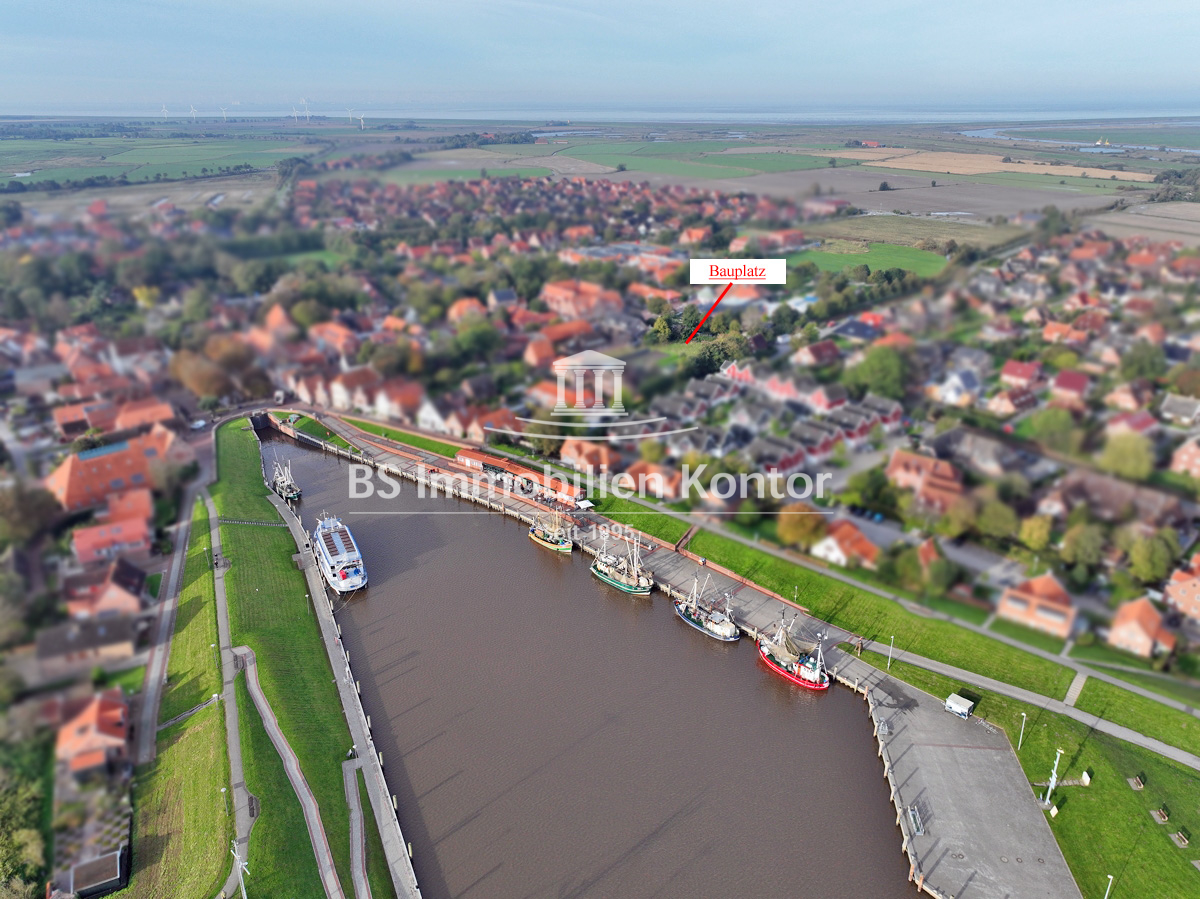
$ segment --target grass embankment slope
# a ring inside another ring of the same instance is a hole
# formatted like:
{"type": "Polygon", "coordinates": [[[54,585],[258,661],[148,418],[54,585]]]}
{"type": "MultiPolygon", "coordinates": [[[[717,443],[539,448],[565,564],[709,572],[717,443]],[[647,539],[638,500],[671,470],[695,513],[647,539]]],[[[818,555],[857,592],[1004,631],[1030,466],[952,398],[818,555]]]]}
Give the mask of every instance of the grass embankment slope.
{"type": "Polygon", "coordinates": [[[619,523],[624,524],[673,544],[678,542],[691,526],[686,522],[666,514],[656,512],[631,500],[607,494],[596,499],[595,512],[619,523]]]}
{"type": "Polygon", "coordinates": [[[232,836],[232,816],[227,816],[220,788],[230,783],[223,710],[216,704],[159,733],[156,760],[136,770],[133,794],[132,878],[128,887],[117,895],[125,899],[176,899],[180,897],[208,897],[216,894],[229,871],[229,841],[232,836]]]}
{"type": "MultiPolygon", "coordinates": [[[[292,424],[295,429],[340,448],[358,453],[358,449],[336,434],[332,432],[318,420],[305,416],[301,416],[292,424]]],[[[286,420],[290,413],[280,410],[275,413],[286,420]]]]}
{"type": "MultiPolygon", "coordinates": [[[[132,881],[120,895],[136,899],[156,899],[186,895],[203,896],[214,895],[228,868],[226,847],[232,828],[219,790],[230,783],[223,713],[218,705],[207,708],[158,734],[157,759],[136,771],[133,794],[132,881]]],[[[160,721],[166,721],[204,701],[222,688],[212,643],[217,642],[215,598],[211,571],[204,551],[210,542],[208,519],[203,503],[195,505],[168,667],[168,685],[161,700],[160,721]]]]}
{"type": "MultiPolygon", "coordinates": [[[[1200,755],[1200,719],[1183,711],[1165,706],[1157,702],[1094,678],[1089,678],[1075,704],[1076,708],[1099,716],[1104,719],[1130,728],[1140,733],[1185,750],[1195,755],[1200,755]]],[[[1200,838],[1200,831],[1195,835],[1200,838]]]]}
{"type": "Polygon", "coordinates": [[[1074,674],[1070,669],[965,629],[953,623],[916,616],[894,602],[824,576],[793,563],[704,530],[691,539],[687,548],[783,596],[792,597],[794,587],[799,587],[799,602],[819,618],[869,639],[887,642],[894,634],[896,647],[1054,698],[1063,698],[1074,674]]]}
{"type": "MultiPolygon", "coordinates": [[[[1028,715],[1019,760],[1031,784],[1047,781],[1058,747],[1064,750],[1059,769],[1060,780],[1077,779],[1085,769],[1092,773],[1091,787],[1060,787],[1055,794],[1060,813],[1048,822],[1085,899],[1102,899],[1111,873],[1115,877],[1110,899],[1133,899],[1145,896],[1200,896],[1200,874],[1190,863],[1196,851],[1176,849],[1168,835],[1183,826],[1200,835],[1200,809],[1195,801],[1200,792],[1200,776],[1156,754],[1094,731],[1084,724],[1040,708],[980,690],[902,662],[892,662],[890,674],[941,699],[957,691],[979,697],[976,714],[1003,729],[1015,749],[1021,729],[1021,713],[1028,715]],[[1165,803],[1172,813],[1168,825],[1155,824],[1149,813],[1165,803]],[[1144,774],[1145,790],[1138,792],[1128,787],[1127,778],[1144,774]]],[[[862,658],[880,669],[886,668],[886,656],[865,652],[862,658]]]]}
{"type": "Polygon", "coordinates": [[[368,433],[439,455],[449,458],[453,458],[461,448],[455,445],[388,427],[377,423],[359,419],[345,418],[346,422],[368,433]]]}
{"type": "Polygon", "coordinates": [[[162,697],[159,720],[166,721],[207,700],[222,688],[217,651],[212,647],[218,640],[214,579],[211,568],[211,539],[208,515],[204,504],[198,501],[194,506],[189,540],[167,670],[167,686],[162,697]]]}
{"type": "MultiPolygon", "coordinates": [[[[352,742],[315,616],[308,609],[306,578],[290,558],[297,551],[289,529],[230,523],[221,527],[223,554],[232,562],[226,577],[233,644],[245,644],[255,652],[261,686],[315,796],[341,882],[347,890],[351,884],[349,822],[341,765],[352,742]]],[[[278,521],[260,477],[258,443],[244,420],[224,424],[216,433],[220,482],[225,503],[235,500],[242,514],[220,516],[256,521],[278,521]]],[[[278,837],[251,832],[250,865],[269,866],[303,853],[312,856],[307,830],[281,826],[278,837]],[[289,842],[286,850],[274,847],[271,841],[285,837],[289,842]]],[[[274,773],[255,769],[259,755],[245,761],[247,782],[257,778],[269,783],[274,773]]],[[[384,865],[384,858],[369,860],[369,865],[384,865]]]]}

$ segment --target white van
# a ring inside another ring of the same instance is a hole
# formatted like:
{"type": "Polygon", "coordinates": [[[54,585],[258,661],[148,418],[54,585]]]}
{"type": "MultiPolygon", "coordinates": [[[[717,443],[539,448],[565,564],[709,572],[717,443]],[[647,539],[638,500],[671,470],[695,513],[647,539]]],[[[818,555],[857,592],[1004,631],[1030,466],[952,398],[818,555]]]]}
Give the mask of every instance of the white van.
{"type": "Polygon", "coordinates": [[[965,719],[969,718],[972,713],[975,703],[955,693],[950,695],[945,702],[945,710],[954,714],[961,718],[965,719]]]}

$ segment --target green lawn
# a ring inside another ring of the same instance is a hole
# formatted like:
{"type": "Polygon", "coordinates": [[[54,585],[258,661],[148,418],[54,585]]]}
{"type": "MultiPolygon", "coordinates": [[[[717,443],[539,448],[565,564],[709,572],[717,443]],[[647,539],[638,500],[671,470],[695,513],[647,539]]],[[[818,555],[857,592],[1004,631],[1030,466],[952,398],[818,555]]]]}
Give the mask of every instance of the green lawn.
{"type": "Polygon", "coordinates": [[[210,563],[211,543],[208,516],[203,502],[197,502],[194,507],[189,541],[167,671],[168,685],[162,697],[159,720],[167,721],[208,699],[222,688],[218,657],[212,646],[218,639],[214,581],[210,563]]]}
{"type": "MultiPolygon", "coordinates": [[[[704,164],[720,165],[753,170],[757,172],[781,172],[832,168],[828,164],[828,156],[819,157],[792,153],[737,153],[739,154],[704,155],[697,159],[704,164]]],[[[838,164],[841,167],[857,164],[842,159],[838,164]]]]}
{"type": "Polygon", "coordinates": [[[453,458],[461,447],[431,438],[412,434],[372,422],[359,419],[345,418],[346,422],[367,432],[372,434],[449,458],[453,458]]]}
{"type": "Polygon", "coordinates": [[[120,686],[127,697],[141,692],[144,684],[145,676],[145,665],[116,672],[106,672],[96,686],[105,687],[120,686]]]}
{"type": "Polygon", "coordinates": [[[1110,669],[1101,669],[1107,674],[1126,682],[1131,683],[1173,699],[1179,700],[1196,708],[1200,708],[1200,687],[1195,686],[1174,678],[1160,677],[1149,674],[1138,674],[1110,669]]]}
{"type": "Polygon", "coordinates": [[[223,710],[214,705],[159,734],[156,760],[136,770],[133,789],[132,870],[130,886],[116,895],[124,899],[171,899],[215,896],[224,880],[230,866],[229,843],[232,836],[232,817],[226,816],[220,788],[230,783],[223,710]]]}
{"type": "MultiPolygon", "coordinates": [[[[244,676],[239,676],[236,682],[240,742],[243,758],[243,768],[247,789],[260,798],[260,813],[251,832],[247,862],[251,875],[247,882],[248,893],[260,896],[284,896],[296,899],[324,899],[324,892],[301,806],[280,759],[265,729],[245,683],[244,676]]],[[[343,890],[352,891],[352,885],[343,879],[343,890]]]]}
{"type": "Polygon", "coordinates": [[[363,772],[360,768],[356,773],[361,806],[365,825],[367,873],[373,899],[393,899],[395,893],[377,824],[366,788],[363,772]]]}
{"type": "MultiPolygon", "coordinates": [[[[1115,877],[1110,899],[1138,899],[1145,896],[1179,897],[1200,895],[1200,873],[1190,864],[1195,852],[1179,851],[1168,838],[1168,829],[1154,824],[1148,813],[1165,802],[1171,809],[1171,828],[1188,827],[1194,836],[1200,832],[1200,810],[1194,798],[1200,794],[1200,775],[1155,754],[1094,731],[1083,724],[1040,708],[966,686],[960,682],[899,662],[892,662],[890,674],[940,698],[965,690],[980,698],[976,713],[1004,730],[1015,748],[1021,728],[1021,712],[1028,716],[1019,759],[1030,782],[1046,781],[1058,747],[1064,750],[1059,772],[1060,779],[1078,778],[1084,769],[1092,772],[1091,787],[1061,787],[1055,794],[1061,810],[1049,823],[1085,899],[1103,899],[1110,873],[1115,877]],[[1125,779],[1144,773],[1146,789],[1138,793],[1129,788],[1125,779]]],[[[865,652],[862,658],[881,669],[886,667],[886,656],[865,652]]]]}
{"type": "Polygon", "coordinates": [[[1070,658],[1077,659],[1081,661],[1105,663],[1148,670],[1152,668],[1149,660],[1119,650],[1102,643],[1098,642],[1089,646],[1074,645],[1068,654],[1070,658]]]}
{"type": "Polygon", "coordinates": [[[789,598],[798,585],[800,603],[824,620],[870,639],[886,642],[894,634],[897,647],[1055,698],[1063,698],[1074,674],[1070,669],[941,620],[928,619],[909,613],[895,602],[838,582],[782,559],[707,531],[701,531],[690,541],[688,549],[789,598]]]}
{"type": "MultiPolygon", "coordinates": [[[[223,554],[231,563],[226,579],[233,644],[246,644],[256,653],[260,682],[321,809],[322,819],[342,883],[350,885],[349,824],[340,765],[352,742],[314,614],[308,610],[307,580],[290,559],[297,549],[288,529],[235,524],[221,527],[223,554]]],[[[225,483],[225,472],[233,472],[246,481],[261,484],[257,474],[258,447],[251,433],[224,426],[217,435],[222,481],[217,485],[235,494],[237,482],[225,483]]],[[[229,516],[252,521],[278,520],[278,514],[266,498],[266,488],[260,487],[252,494],[244,487],[240,501],[241,514],[229,516]]]]}
{"type": "Polygon", "coordinates": [[[1200,756],[1200,719],[1094,678],[1089,678],[1076,702],[1075,707],[1192,753],[1200,756]]]}
{"type": "Polygon", "coordinates": [[[358,450],[340,436],[330,431],[325,425],[313,418],[301,416],[292,424],[296,429],[340,448],[357,452],[358,450]]]}
{"type": "Polygon", "coordinates": [[[619,523],[627,525],[673,544],[677,542],[688,530],[690,525],[686,522],[662,513],[655,512],[631,500],[610,495],[606,495],[595,500],[595,512],[619,523]]]}
{"type": "Polygon", "coordinates": [[[977,625],[982,625],[990,613],[987,609],[972,605],[947,597],[928,597],[918,600],[922,604],[941,612],[977,625]]]}
{"type": "MultiPolygon", "coordinates": [[[[945,187],[962,182],[989,184],[1013,188],[1027,188],[1052,191],[1081,192],[1100,195],[1115,194],[1119,185],[1147,186],[1143,182],[1113,181],[1107,175],[1086,178],[1055,173],[1052,167],[1040,167],[1030,172],[1001,172],[965,175],[890,168],[883,166],[863,165],[861,170],[886,176],[904,176],[937,181],[939,186],[945,187]]],[[[898,208],[905,208],[904,189],[895,188],[895,203],[898,208]]]]}
{"type": "Polygon", "coordinates": [[[146,582],[146,589],[149,595],[154,598],[160,598],[159,593],[164,574],[161,572],[157,572],[148,576],[146,582]]]}
{"type": "Polygon", "coordinates": [[[268,491],[263,479],[257,440],[246,419],[236,419],[221,425],[216,434],[217,452],[217,481],[209,487],[218,516],[226,519],[268,521],[278,520],[277,514],[271,505],[263,501],[268,491]]]}
{"type": "Polygon", "coordinates": [[[844,267],[865,264],[873,270],[899,268],[911,271],[922,277],[930,277],[939,274],[946,265],[945,257],[937,253],[900,245],[883,243],[871,243],[866,253],[838,253],[819,250],[808,250],[788,256],[789,266],[802,262],[812,262],[824,271],[840,272],[844,267]]]}
{"type": "Polygon", "coordinates": [[[233,643],[248,645],[256,654],[261,685],[299,762],[321,809],[323,823],[343,883],[350,884],[349,826],[340,765],[351,742],[331,670],[320,636],[315,616],[308,611],[307,582],[290,558],[297,551],[289,530],[236,524],[222,526],[221,535],[224,554],[232,563],[226,576],[233,643]]]}
{"type": "Polygon", "coordinates": [[[1059,654],[1065,645],[1065,641],[1013,622],[995,619],[989,629],[994,632],[1017,640],[1044,651],[1059,654]]]}
{"type": "Polygon", "coordinates": [[[646,156],[620,152],[612,146],[600,152],[582,154],[575,152],[570,153],[571,157],[614,168],[624,164],[629,171],[704,178],[724,178],[741,177],[758,173],[750,168],[719,164],[708,164],[658,156],[646,156]]]}

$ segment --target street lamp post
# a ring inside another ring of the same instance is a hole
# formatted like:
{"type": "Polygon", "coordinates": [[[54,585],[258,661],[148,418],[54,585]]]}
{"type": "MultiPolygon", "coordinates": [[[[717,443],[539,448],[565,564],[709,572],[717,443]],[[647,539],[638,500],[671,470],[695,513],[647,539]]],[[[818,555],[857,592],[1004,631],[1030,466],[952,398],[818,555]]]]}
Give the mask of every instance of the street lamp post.
{"type": "Polygon", "coordinates": [[[1108,899],[1114,879],[1112,875],[1107,875],[1108,883],[1105,894],[1104,895],[1104,899],[1108,899]]]}
{"type": "Polygon", "coordinates": [[[225,805],[225,812],[228,817],[229,812],[228,797],[227,792],[227,788],[223,787],[219,790],[222,793],[225,805]]]}
{"type": "Polygon", "coordinates": [[[310,594],[306,592],[305,596],[306,600],[306,610],[310,616],[312,612],[311,607],[311,603],[310,594]]]}
{"type": "Polygon", "coordinates": [[[217,668],[220,669],[221,667],[219,650],[217,648],[217,643],[212,643],[209,647],[214,649],[214,655],[217,668]]]}
{"type": "Polygon", "coordinates": [[[887,668],[890,672],[890,666],[892,661],[892,657],[894,645],[894,635],[892,635],[890,639],[888,659],[887,668]]]}
{"type": "Polygon", "coordinates": [[[1022,724],[1019,738],[1018,747],[1018,752],[1020,751],[1023,740],[1023,735],[1025,727],[1027,714],[1023,712],[1021,714],[1022,720],[1022,724]]]}
{"type": "Polygon", "coordinates": [[[1043,802],[1043,804],[1049,805],[1050,797],[1057,784],[1057,771],[1060,758],[1064,751],[1060,748],[1056,750],[1056,757],[1043,802]]]}

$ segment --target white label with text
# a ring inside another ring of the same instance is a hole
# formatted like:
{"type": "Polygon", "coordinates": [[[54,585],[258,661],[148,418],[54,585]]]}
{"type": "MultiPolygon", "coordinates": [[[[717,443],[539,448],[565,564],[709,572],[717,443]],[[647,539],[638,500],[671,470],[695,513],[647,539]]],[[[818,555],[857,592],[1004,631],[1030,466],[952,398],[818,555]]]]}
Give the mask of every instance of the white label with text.
{"type": "Polygon", "coordinates": [[[777,284],[786,284],[786,259],[690,259],[690,284],[697,285],[738,283],[777,284]]]}

